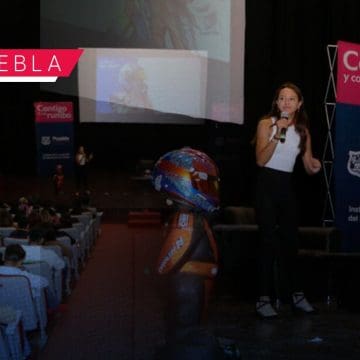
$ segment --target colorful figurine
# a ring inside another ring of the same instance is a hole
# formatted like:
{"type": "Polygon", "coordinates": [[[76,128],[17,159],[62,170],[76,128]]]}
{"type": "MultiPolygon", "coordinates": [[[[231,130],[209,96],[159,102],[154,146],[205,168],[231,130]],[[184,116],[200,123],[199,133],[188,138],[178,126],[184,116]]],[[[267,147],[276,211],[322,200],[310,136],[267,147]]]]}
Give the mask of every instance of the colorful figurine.
{"type": "MultiPolygon", "coordinates": [[[[168,275],[170,287],[167,337],[168,351],[167,356],[171,359],[170,349],[175,349],[179,356],[179,344],[188,341],[192,342],[199,332],[202,328],[207,302],[214,278],[218,271],[218,252],[215,240],[208,221],[208,216],[218,210],[219,204],[219,173],[215,162],[202,152],[191,148],[183,148],[167,153],[158,160],[154,166],[152,177],[153,184],[156,190],[167,193],[174,208],[174,212],[166,226],[165,237],[157,265],[157,272],[162,275],[168,275]]],[[[210,348],[217,345],[213,343],[210,348]]],[[[209,340],[213,338],[207,335],[209,340]]]]}

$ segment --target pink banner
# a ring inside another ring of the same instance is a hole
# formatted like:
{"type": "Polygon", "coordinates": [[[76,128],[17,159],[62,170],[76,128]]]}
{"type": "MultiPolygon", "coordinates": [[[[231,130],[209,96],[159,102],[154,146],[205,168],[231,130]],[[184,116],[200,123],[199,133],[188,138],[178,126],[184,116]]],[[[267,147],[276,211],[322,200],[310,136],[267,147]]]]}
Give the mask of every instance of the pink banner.
{"type": "Polygon", "coordinates": [[[35,111],[35,119],[36,123],[50,123],[69,122],[73,121],[73,102],[38,102],[34,103],[35,111]]]}
{"type": "Polygon", "coordinates": [[[80,57],[83,52],[83,49],[0,49],[0,77],[50,77],[68,77],[71,73],[80,57]]]}
{"type": "Polygon", "coordinates": [[[360,105],[360,44],[357,44],[340,41],[337,43],[338,49],[338,56],[337,79],[337,102],[347,104],[360,105]]]}

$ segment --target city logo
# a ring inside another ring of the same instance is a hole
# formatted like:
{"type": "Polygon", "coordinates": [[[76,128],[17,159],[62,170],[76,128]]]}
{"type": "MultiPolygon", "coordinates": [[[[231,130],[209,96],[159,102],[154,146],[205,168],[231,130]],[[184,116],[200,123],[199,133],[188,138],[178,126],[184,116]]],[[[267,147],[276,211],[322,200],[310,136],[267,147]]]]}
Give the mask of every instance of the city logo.
{"type": "Polygon", "coordinates": [[[349,154],[349,156],[347,164],[347,169],[351,175],[357,176],[360,177],[360,151],[351,151],[350,149],[349,154]]]}
{"type": "Polygon", "coordinates": [[[42,136],[41,139],[41,144],[45,146],[47,146],[51,144],[51,137],[49,136],[42,136]]]}

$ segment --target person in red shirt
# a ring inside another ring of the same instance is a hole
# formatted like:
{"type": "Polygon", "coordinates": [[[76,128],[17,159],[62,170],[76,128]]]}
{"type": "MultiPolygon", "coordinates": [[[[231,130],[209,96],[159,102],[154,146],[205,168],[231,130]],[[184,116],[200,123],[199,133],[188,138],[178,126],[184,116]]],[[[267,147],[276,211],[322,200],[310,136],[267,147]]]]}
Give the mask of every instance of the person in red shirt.
{"type": "Polygon", "coordinates": [[[59,165],[56,165],[55,173],[53,176],[54,191],[56,195],[63,193],[64,181],[65,179],[64,174],[63,167],[61,164],[57,164],[59,165]]]}

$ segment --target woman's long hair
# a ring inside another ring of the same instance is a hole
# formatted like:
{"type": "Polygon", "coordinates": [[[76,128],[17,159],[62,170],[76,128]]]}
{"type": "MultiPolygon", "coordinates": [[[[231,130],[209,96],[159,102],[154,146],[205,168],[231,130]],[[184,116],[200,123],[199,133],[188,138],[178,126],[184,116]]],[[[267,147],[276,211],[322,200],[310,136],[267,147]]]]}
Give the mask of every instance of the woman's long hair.
{"type": "MultiPolygon", "coordinates": [[[[262,117],[260,120],[271,117],[280,118],[281,114],[279,109],[277,105],[277,101],[280,93],[282,89],[287,88],[291,89],[297,94],[298,100],[302,102],[300,108],[295,112],[294,119],[294,124],[296,132],[300,135],[300,142],[299,146],[301,153],[304,153],[306,145],[306,140],[307,136],[306,133],[306,129],[308,129],[308,117],[304,105],[304,99],[300,89],[294,84],[290,82],[286,82],[281,85],[276,91],[272,103],[270,112],[262,117]]],[[[251,142],[256,143],[256,138],[251,142]]]]}

